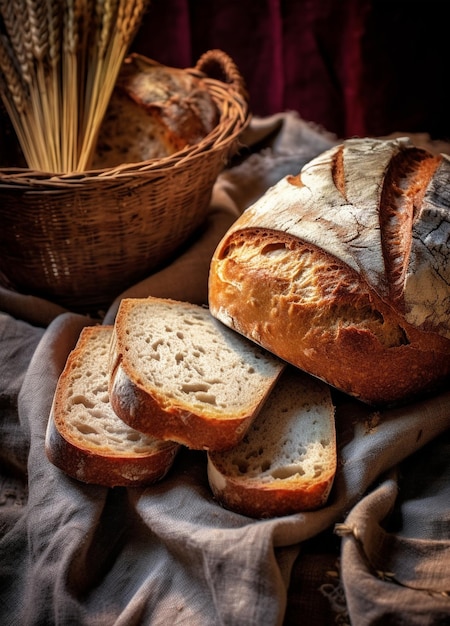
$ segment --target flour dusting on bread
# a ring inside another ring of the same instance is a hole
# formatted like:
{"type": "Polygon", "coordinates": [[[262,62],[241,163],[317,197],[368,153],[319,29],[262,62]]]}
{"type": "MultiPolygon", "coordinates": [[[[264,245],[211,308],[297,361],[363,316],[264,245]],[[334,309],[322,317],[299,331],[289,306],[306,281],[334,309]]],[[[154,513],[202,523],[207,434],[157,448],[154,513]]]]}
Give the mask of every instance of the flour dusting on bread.
{"type": "Polygon", "coordinates": [[[450,237],[450,210],[446,190],[450,184],[450,161],[445,155],[437,156],[415,146],[406,138],[388,140],[350,139],[313,159],[298,174],[283,178],[239,217],[224,236],[213,255],[209,277],[209,304],[212,314],[224,323],[290,363],[369,404],[391,404],[406,401],[439,388],[450,374],[450,265],[448,261],[448,241],[450,237]]]}

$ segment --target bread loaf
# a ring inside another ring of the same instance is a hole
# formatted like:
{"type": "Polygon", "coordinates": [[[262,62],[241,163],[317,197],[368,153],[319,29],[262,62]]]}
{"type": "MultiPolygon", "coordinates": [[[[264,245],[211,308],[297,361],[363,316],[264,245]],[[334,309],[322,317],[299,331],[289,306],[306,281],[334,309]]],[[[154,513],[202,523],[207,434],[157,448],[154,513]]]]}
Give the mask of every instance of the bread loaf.
{"type": "Polygon", "coordinates": [[[283,372],[274,389],[242,441],[231,450],[208,453],[208,480],[213,493],[220,504],[238,513],[257,518],[265,518],[286,515],[319,508],[327,502],[335,476],[337,463],[335,423],[335,411],[329,386],[294,367],[289,367],[283,372]]]}
{"type": "Polygon", "coordinates": [[[111,351],[109,392],[112,406],[118,415],[132,427],[162,439],[176,441],[194,449],[223,449],[231,447],[241,440],[285,367],[285,363],[228,328],[211,316],[206,307],[173,300],[150,297],[146,298],[126,298],[121,301],[115,320],[111,351]]]}
{"type": "Polygon", "coordinates": [[[95,169],[112,167],[127,163],[137,163],[151,159],[167,157],[187,147],[199,143],[217,124],[219,120],[218,109],[202,78],[194,75],[182,69],[165,66],[135,53],[125,59],[103,121],[100,129],[93,166],[95,169]]]}
{"type": "Polygon", "coordinates": [[[212,258],[209,282],[209,304],[212,316],[294,365],[369,404],[388,404],[406,401],[421,393],[434,391],[448,378],[450,371],[450,273],[449,251],[450,231],[450,158],[445,155],[435,155],[414,146],[409,139],[379,140],[366,138],[348,140],[317,157],[304,167],[299,174],[283,178],[239,217],[220,242],[212,258]]]}
{"type": "Polygon", "coordinates": [[[113,326],[92,326],[83,329],[75,348],[69,355],[64,369],[58,382],[47,427],[45,446],[49,460],[68,475],[81,481],[110,487],[147,485],[163,478],[172,465],[180,446],[172,442],[164,442],[135,431],[120,420],[111,408],[108,394],[109,372],[109,350],[113,326]]]}

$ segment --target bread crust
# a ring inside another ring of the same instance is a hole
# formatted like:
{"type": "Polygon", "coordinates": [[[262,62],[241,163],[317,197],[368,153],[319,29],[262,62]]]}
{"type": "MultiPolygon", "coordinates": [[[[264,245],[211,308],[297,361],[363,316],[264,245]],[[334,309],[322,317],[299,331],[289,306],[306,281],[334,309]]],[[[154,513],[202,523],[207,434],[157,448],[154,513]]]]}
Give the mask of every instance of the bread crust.
{"type": "Polygon", "coordinates": [[[286,368],[267,402],[241,443],[230,451],[220,452],[209,452],[207,470],[209,483],[215,498],[222,506],[239,513],[256,518],[269,518],[318,509],[327,503],[334,480],[337,467],[337,455],[335,421],[335,408],[329,386],[295,368],[286,368]]]}
{"type": "Polygon", "coordinates": [[[46,431],[45,448],[48,459],[57,467],[72,477],[83,482],[109,487],[122,486],[144,486],[162,479],[172,466],[180,446],[173,442],[151,440],[145,441],[139,433],[124,432],[117,417],[117,428],[122,434],[117,433],[116,438],[121,440],[121,446],[90,443],[89,436],[84,436],[83,427],[95,432],[98,428],[96,415],[98,411],[110,413],[108,420],[114,424],[116,418],[107,404],[96,406],[88,387],[91,377],[89,370],[93,359],[97,361],[96,382],[92,384],[98,385],[102,369],[108,361],[108,355],[94,354],[88,362],[86,355],[88,350],[93,350],[91,342],[104,336],[104,343],[108,342],[112,334],[112,326],[93,326],[84,328],[74,349],[69,355],[55,391],[46,431]],[[75,404],[85,405],[83,423],[76,427],[70,420],[79,421],[71,412],[75,404]],[[74,382],[80,379],[85,383],[85,398],[74,397],[80,392],[74,390],[74,382]],[[140,446],[134,445],[137,440],[142,440],[140,446]]]}
{"type": "Polygon", "coordinates": [[[101,126],[93,165],[93,169],[118,166],[124,163],[133,163],[167,157],[189,146],[196,145],[210,133],[219,122],[219,110],[203,79],[182,69],[165,66],[134,52],[126,58],[120,72],[104,119],[101,126]]]}
{"type": "Polygon", "coordinates": [[[209,304],[212,314],[226,324],[292,364],[369,404],[394,404],[439,388],[450,374],[450,264],[446,260],[446,242],[450,234],[450,215],[445,198],[436,201],[439,184],[447,176],[450,181],[450,166],[447,160],[418,150],[403,139],[392,142],[351,141],[349,163],[345,163],[346,143],[322,155],[297,176],[284,179],[238,219],[221,241],[212,259],[209,281],[209,304]],[[370,168],[367,195],[351,186],[366,155],[370,168]]]}
{"type": "MultiPolygon", "coordinates": [[[[192,449],[219,450],[230,448],[240,441],[263,404],[285,366],[283,362],[268,354],[263,357],[271,362],[270,373],[256,394],[252,397],[251,404],[235,409],[227,414],[208,407],[194,408],[190,402],[185,402],[169,397],[168,388],[164,387],[160,389],[143,380],[142,373],[127,356],[127,339],[129,323],[128,314],[129,310],[141,301],[145,307],[147,302],[161,303],[165,306],[170,306],[189,312],[204,308],[199,306],[167,299],[151,298],[139,299],[131,298],[122,300],[115,322],[110,355],[110,401],[115,412],[125,423],[140,431],[161,439],[175,441],[192,449]]],[[[223,331],[230,332],[228,328],[218,326],[218,333],[223,331]]],[[[149,309],[149,322],[151,327],[152,308],[150,304],[149,309]]],[[[234,382],[230,377],[230,389],[234,382]]]]}
{"type": "Polygon", "coordinates": [[[208,459],[208,472],[209,482],[212,487],[215,499],[223,506],[240,514],[255,518],[271,518],[319,509],[325,505],[328,499],[334,480],[335,473],[331,471],[320,482],[297,484],[284,488],[274,485],[252,484],[247,481],[238,479],[234,477],[225,475],[212,461],[208,459]]]}
{"type": "Polygon", "coordinates": [[[115,412],[125,423],[135,429],[166,441],[174,441],[196,450],[209,449],[217,450],[230,448],[239,442],[251,423],[263,402],[263,396],[255,405],[251,413],[243,413],[237,416],[219,420],[205,414],[199,415],[176,405],[167,404],[167,398],[157,393],[155,389],[151,390],[147,387],[143,387],[134,377],[133,372],[124,369],[121,364],[122,357],[120,352],[114,352],[112,359],[110,385],[111,403],[115,412]]]}
{"type": "Polygon", "coordinates": [[[130,487],[147,486],[164,478],[172,466],[180,447],[169,442],[163,442],[149,455],[116,455],[107,450],[100,451],[81,446],[70,439],[68,435],[61,432],[55,423],[55,414],[52,408],[47,427],[46,442],[46,454],[51,463],[60,469],[66,474],[84,483],[93,484],[109,487],[130,487]]]}

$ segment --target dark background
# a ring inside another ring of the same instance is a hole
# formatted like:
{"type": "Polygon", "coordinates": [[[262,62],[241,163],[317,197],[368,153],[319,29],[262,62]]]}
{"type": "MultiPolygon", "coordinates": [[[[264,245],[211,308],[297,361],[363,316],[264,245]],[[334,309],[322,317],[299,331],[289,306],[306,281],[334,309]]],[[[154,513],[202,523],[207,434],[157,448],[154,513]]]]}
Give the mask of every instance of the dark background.
{"type": "Polygon", "coordinates": [[[446,85],[450,72],[450,21],[447,17],[446,2],[342,0],[152,0],[132,48],[162,63],[179,67],[193,66],[204,51],[218,47],[232,57],[245,79],[250,96],[250,106],[254,115],[263,116],[286,110],[295,110],[306,120],[314,122],[343,138],[358,135],[382,135],[398,131],[430,133],[431,138],[450,139],[450,119],[446,85]]]}

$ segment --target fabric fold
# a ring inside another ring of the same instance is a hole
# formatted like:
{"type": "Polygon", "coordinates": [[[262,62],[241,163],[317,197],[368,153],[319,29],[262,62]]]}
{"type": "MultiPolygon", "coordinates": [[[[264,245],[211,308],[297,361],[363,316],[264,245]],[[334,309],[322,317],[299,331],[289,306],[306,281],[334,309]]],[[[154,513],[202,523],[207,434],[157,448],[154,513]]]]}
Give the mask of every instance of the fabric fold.
{"type": "MultiPolygon", "coordinates": [[[[28,296],[0,292],[0,300],[0,430],[2,437],[0,445],[0,622],[13,626],[61,625],[100,626],[187,624],[245,626],[290,626],[299,622],[286,607],[292,594],[306,606],[309,601],[302,588],[291,589],[292,572],[307,562],[302,547],[326,534],[342,542],[340,574],[345,593],[349,623],[361,626],[372,624],[444,624],[449,615],[448,604],[450,560],[449,473],[450,391],[406,406],[378,411],[335,393],[339,470],[327,505],[320,510],[261,521],[238,515],[217,505],[207,483],[206,452],[183,448],[165,479],[146,488],[108,489],[75,481],[53,466],[45,456],[45,430],[58,378],[83,326],[114,321],[119,299],[113,303],[102,321],[32,302],[36,309],[27,311],[28,296]]],[[[267,144],[220,175],[213,193],[210,217],[203,231],[166,267],[121,295],[157,295],[206,303],[209,260],[213,248],[235,216],[278,177],[293,172],[332,140],[289,113],[254,127],[259,147],[266,139],[267,144]]],[[[343,620],[343,595],[323,581],[323,602],[336,602],[343,620]]]]}

